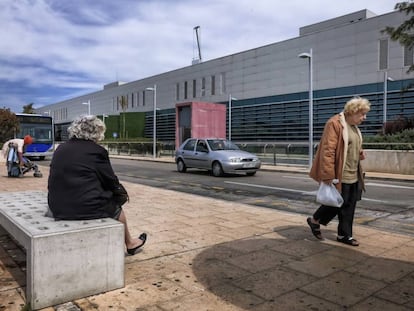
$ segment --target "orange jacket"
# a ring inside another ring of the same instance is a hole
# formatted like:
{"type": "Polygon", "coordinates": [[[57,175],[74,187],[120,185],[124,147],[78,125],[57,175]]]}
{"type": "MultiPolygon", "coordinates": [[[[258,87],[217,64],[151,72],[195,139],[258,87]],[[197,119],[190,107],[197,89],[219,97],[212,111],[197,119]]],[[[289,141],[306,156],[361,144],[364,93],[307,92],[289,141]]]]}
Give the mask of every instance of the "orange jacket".
{"type": "MultiPolygon", "coordinates": [[[[310,171],[309,176],[319,183],[325,180],[339,179],[339,182],[336,186],[339,191],[341,191],[342,182],[342,177],[345,165],[348,146],[348,131],[344,115],[342,111],[340,114],[335,115],[328,120],[325,126],[316,154],[310,171]]],[[[364,190],[363,177],[363,172],[360,163],[358,165],[358,180],[361,181],[360,187],[364,190]]],[[[357,127],[357,131],[361,142],[360,150],[362,150],[362,136],[360,131],[357,127]]]]}

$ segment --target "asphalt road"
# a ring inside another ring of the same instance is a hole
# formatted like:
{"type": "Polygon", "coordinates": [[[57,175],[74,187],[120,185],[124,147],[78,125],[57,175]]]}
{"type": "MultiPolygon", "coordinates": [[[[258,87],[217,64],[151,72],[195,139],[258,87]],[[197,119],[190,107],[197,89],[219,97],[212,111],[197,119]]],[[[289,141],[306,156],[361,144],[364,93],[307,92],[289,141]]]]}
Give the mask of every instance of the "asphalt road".
{"type": "MultiPolygon", "coordinates": [[[[222,177],[214,177],[204,170],[190,170],[186,173],[178,173],[174,163],[169,163],[120,159],[111,159],[114,170],[121,180],[157,187],[221,199],[303,214],[311,214],[318,206],[314,201],[318,185],[305,174],[301,173],[295,173],[268,171],[261,170],[255,176],[233,175],[222,177]]],[[[414,235],[414,182],[406,181],[397,181],[373,179],[366,179],[367,191],[358,205],[354,222],[387,230],[414,235]]],[[[41,161],[39,165],[48,165],[48,161],[41,161]]]]}

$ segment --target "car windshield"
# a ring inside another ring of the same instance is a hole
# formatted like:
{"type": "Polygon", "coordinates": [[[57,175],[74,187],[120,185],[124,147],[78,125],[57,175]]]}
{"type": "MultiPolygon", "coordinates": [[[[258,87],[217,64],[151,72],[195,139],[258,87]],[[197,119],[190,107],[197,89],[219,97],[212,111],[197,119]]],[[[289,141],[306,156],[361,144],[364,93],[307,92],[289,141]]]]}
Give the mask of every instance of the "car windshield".
{"type": "Polygon", "coordinates": [[[222,150],[240,150],[234,143],[228,140],[218,139],[209,139],[211,140],[207,140],[211,150],[215,151],[222,150]]]}

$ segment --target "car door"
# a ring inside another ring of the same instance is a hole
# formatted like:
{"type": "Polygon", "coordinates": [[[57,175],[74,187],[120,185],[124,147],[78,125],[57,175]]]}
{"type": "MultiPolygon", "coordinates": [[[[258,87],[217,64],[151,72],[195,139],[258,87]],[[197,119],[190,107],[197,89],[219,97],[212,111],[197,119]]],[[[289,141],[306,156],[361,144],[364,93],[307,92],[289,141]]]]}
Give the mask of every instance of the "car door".
{"type": "Polygon", "coordinates": [[[179,151],[180,155],[184,162],[187,167],[196,167],[194,163],[195,163],[194,159],[195,155],[195,149],[197,140],[195,139],[189,139],[182,147],[179,151]]]}
{"type": "Polygon", "coordinates": [[[210,151],[208,147],[207,141],[203,139],[199,139],[197,142],[193,160],[194,160],[194,165],[199,168],[206,169],[211,169],[210,165],[209,156],[210,151]]]}

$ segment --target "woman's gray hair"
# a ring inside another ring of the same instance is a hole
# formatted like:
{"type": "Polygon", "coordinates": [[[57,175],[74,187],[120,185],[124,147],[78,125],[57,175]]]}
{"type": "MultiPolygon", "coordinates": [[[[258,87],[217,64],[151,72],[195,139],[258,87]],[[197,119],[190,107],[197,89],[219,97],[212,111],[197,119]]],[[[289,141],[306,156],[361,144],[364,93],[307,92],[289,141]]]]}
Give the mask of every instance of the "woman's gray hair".
{"type": "Polygon", "coordinates": [[[68,128],[69,138],[76,138],[86,140],[90,140],[96,142],[100,141],[104,139],[104,134],[106,130],[106,127],[102,120],[93,115],[84,115],[76,118],[68,128]]]}

